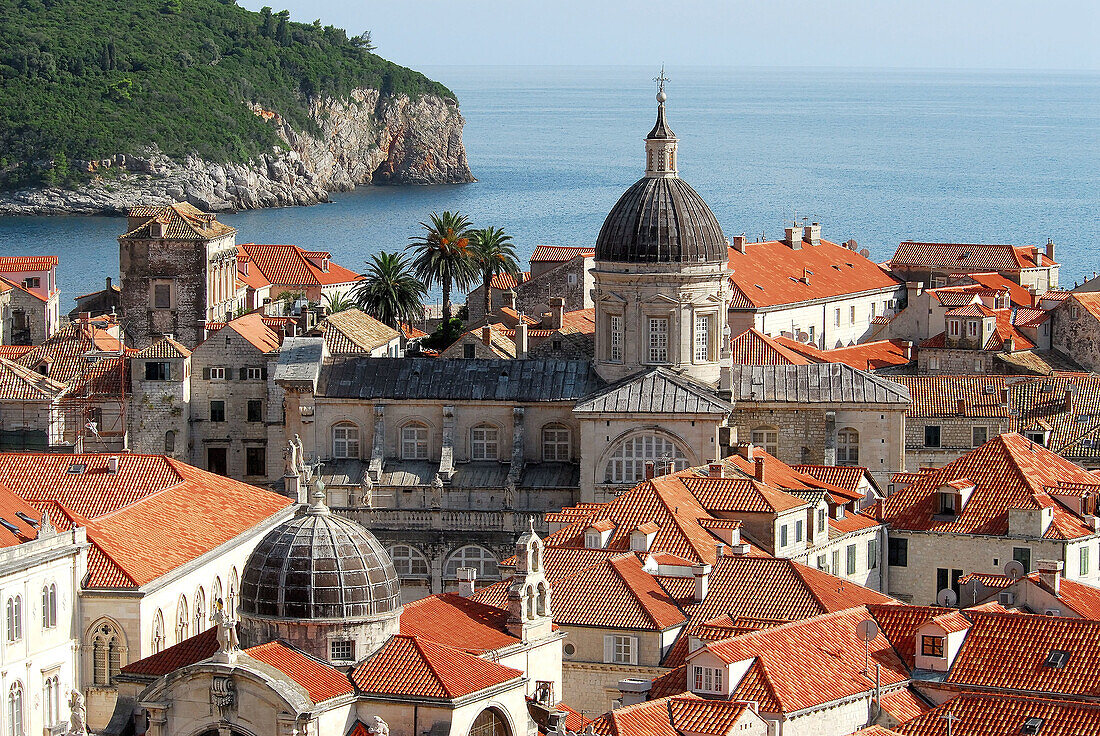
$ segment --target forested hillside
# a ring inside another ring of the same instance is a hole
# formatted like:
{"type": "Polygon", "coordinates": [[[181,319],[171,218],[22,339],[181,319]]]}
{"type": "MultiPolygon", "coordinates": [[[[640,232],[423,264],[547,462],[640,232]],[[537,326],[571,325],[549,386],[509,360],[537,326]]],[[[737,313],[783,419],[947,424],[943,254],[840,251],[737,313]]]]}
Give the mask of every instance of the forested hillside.
{"type": "Polygon", "coordinates": [[[0,189],[40,183],[65,185],[79,182],[81,175],[69,162],[78,159],[96,159],[120,153],[135,154],[153,143],[174,159],[193,153],[214,162],[242,162],[280,143],[273,126],[251,112],[244,102],[254,102],[279,113],[297,130],[314,131],[317,125],[308,116],[307,100],[312,94],[342,95],[356,87],[380,88],[383,100],[393,94],[454,96],[448,89],[418,73],[382,59],[369,51],[369,37],[349,38],[344,30],[328,25],[291,22],[287,11],[254,13],[221,0],[0,0],[0,189]]]}

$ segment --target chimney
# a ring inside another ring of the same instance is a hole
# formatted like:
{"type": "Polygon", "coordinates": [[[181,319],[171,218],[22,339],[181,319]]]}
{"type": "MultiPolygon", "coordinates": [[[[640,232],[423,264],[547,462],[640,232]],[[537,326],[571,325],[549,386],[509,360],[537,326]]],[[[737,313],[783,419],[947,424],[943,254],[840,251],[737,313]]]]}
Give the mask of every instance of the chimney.
{"type": "Polygon", "coordinates": [[[740,253],[745,254],[747,249],[746,246],[747,240],[745,235],[743,232],[740,236],[735,236],[732,240],[734,249],[740,253]]]}
{"type": "Polygon", "coordinates": [[[725,556],[726,545],[722,542],[718,542],[716,545],[716,559],[721,558],[725,556]]]}
{"type": "Polygon", "coordinates": [[[466,598],[471,597],[474,593],[476,578],[476,568],[468,567],[461,567],[457,569],[458,579],[458,593],[461,597],[466,598]]]}
{"type": "Polygon", "coordinates": [[[655,469],[655,463],[652,461],[646,461],[644,467],[645,479],[649,480],[654,477],[655,469]]]}
{"type": "Polygon", "coordinates": [[[957,398],[957,413],[961,416],[966,416],[967,412],[966,405],[966,400],[963,398],[957,398]]]}
{"type": "Polygon", "coordinates": [[[755,480],[761,483],[765,482],[765,457],[756,457],[754,460],[754,476],[755,480]]]}
{"type": "Polygon", "coordinates": [[[794,250],[799,250],[802,246],[802,228],[797,226],[789,226],[785,228],[785,242],[794,250]]]}
{"type": "Polygon", "coordinates": [[[1039,248],[1036,246],[1031,246],[1030,248],[1032,259],[1038,267],[1040,262],[1039,253],[1039,248]]]}
{"type": "Polygon", "coordinates": [[[565,299],[560,297],[550,298],[551,321],[549,329],[561,329],[563,325],[565,306],[565,299]]]}
{"type": "Polygon", "coordinates": [[[527,357],[528,347],[528,326],[525,321],[521,321],[516,325],[515,332],[516,354],[516,359],[523,359],[527,357]]]}
{"type": "Polygon", "coordinates": [[[1053,262],[1055,261],[1055,244],[1049,237],[1046,246],[1046,254],[1049,259],[1053,262]]]}
{"type": "Polygon", "coordinates": [[[1074,408],[1073,389],[1069,387],[1067,387],[1064,392],[1064,412],[1068,414],[1072,413],[1074,408]]]}
{"type": "Polygon", "coordinates": [[[514,311],[516,308],[516,304],[517,296],[515,290],[510,289],[505,292],[506,306],[514,311]]]}
{"type": "Polygon", "coordinates": [[[625,678],[618,681],[617,688],[621,694],[621,707],[625,707],[644,702],[648,699],[648,694],[652,685],[651,681],[638,678],[625,678]]]}
{"type": "Polygon", "coordinates": [[[720,478],[724,477],[724,465],[721,463],[712,463],[708,465],[708,476],[714,478],[720,478]]]}
{"type": "Polygon", "coordinates": [[[804,239],[812,246],[820,245],[821,237],[821,228],[819,223],[814,222],[804,228],[804,239]]]}
{"type": "Polygon", "coordinates": [[[704,601],[708,593],[709,579],[709,574],[711,570],[711,566],[706,564],[692,566],[692,573],[695,581],[694,592],[694,602],[699,603],[704,601]]]}
{"type": "Polygon", "coordinates": [[[924,292],[925,283],[921,281],[915,282],[907,282],[906,287],[909,292],[909,301],[912,301],[916,297],[920,296],[924,292]]]}
{"type": "Polygon", "coordinates": [[[906,341],[903,354],[906,361],[910,363],[913,359],[914,345],[914,341],[906,341]]]}
{"type": "Polygon", "coordinates": [[[80,312],[78,315],[78,322],[80,325],[82,334],[86,337],[91,337],[93,333],[91,323],[91,312],[80,312]]]}
{"type": "Polygon", "coordinates": [[[114,474],[118,473],[119,469],[119,456],[113,455],[108,458],[108,472],[114,474]]]}
{"type": "Polygon", "coordinates": [[[754,456],[754,447],[751,441],[744,443],[738,443],[738,454],[742,457],[748,460],[752,460],[754,456]]]}
{"type": "Polygon", "coordinates": [[[491,328],[488,324],[482,327],[481,336],[482,342],[487,346],[491,346],[491,328]]]}
{"type": "Polygon", "coordinates": [[[112,278],[110,277],[106,277],[105,282],[106,280],[106,290],[109,291],[111,290],[112,282],[112,278]]]}
{"type": "Polygon", "coordinates": [[[809,269],[803,267],[803,274],[800,280],[805,284],[808,285],[810,284],[810,278],[809,280],[810,273],[809,269]]]}
{"type": "Polygon", "coordinates": [[[1040,582],[1046,587],[1053,592],[1055,596],[1059,595],[1060,585],[1064,563],[1059,560],[1039,560],[1037,564],[1040,582]]]}
{"type": "Polygon", "coordinates": [[[1010,389],[1007,387],[1002,387],[1000,390],[1000,404],[1003,406],[1008,406],[1010,397],[1010,389]]]}
{"type": "Polygon", "coordinates": [[[1009,353],[1015,352],[1015,341],[1014,336],[1010,336],[1004,340],[1004,352],[1009,353]]]}

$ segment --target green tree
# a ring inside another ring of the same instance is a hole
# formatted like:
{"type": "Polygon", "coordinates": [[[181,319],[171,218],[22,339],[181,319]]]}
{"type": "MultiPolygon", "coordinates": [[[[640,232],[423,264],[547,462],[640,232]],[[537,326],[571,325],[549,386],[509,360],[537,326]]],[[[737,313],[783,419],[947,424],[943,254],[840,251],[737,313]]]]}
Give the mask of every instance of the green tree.
{"type": "Polygon", "coordinates": [[[415,249],[417,254],[412,263],[413,270],[417,277],[428,286],[438,285],[442,290],[444,320],[451,318],[451,293],[454,288],[466,290],[473,284],[477,274],[477,264],[470,249],[469,231],[472,225],[467,217],[457,212],[445,211],[441,214],[431,213],[429,222],[419,222],[425,234],[409,238],[413,241],[407,248],[415,249]]]}
{"type": "Polygon", "coordinates": [[[484,312],[487,318],[492,311],[491,294],[491,281],[494,276],[506,274],[516,276],[520,270],[511,236],[507,235],[502,228],[491,227],[470,231],[471,249],[482,277],[484,304],[484,312]]]}
{"type": "Polygon", "coordinates": [[[426,287],[413,273],[410,265],[402,254],[381,252],[372,256],[362,280],[353,288],[352,296],[364,312],[395,329],[399,329],[402,322],[420,321],[423,317],[426,287]]]}
{"type": "Polygon", "coordinates": [[[367,30],[360,34],[351,38],[350,40],[353,45],[362,50],[369,52],[373,52],[376,48],[372,41],[371,31],[367,30]]]}
{"type": "Polygon", "coordinates": [[[350,309],[356,306],[356,302],[348,296],[345,292],[340,291],[325,295],[326,307],[327,314],[332,314],[350,309]]]}

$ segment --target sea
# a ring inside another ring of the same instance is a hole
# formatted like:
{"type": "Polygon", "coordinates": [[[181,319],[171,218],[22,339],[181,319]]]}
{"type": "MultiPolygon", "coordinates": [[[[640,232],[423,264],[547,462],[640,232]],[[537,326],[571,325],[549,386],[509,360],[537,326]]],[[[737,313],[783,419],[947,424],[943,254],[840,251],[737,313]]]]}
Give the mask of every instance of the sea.
{"type": "MultiPolygon", "coordinates": [[[[679,172],[708,202],[728,236],[777,238],[790,222],[820,221],[824,238],[838,242],[853,238],[877,260],[887,260],[901,240],[1029,244],[1056,243],[1063,287],[1091,277],[1100,265],[1100,74],[1070,73],[733,68],[668,68],[667,121],[679,137],[679,172]]],[[[608,210],[644,170],[643,139],[655,120],[655,69],[628,67],[453,67],[423,69],[456,92],[466,121],[464,140],[476,184],[422,187],[366,187],[333,195],[331,204],[220,215],[238,230],[238,242],[290,243],[331,252],[335,261],[359,271],[373,252],[402,250],[432,211],[459,210],[479,226],[497,225],[512,235],[523,264],[537,244],[592,245],[608,210]]],[[[73,307],[73,296],[101,288],[105,277],[118,275],[118,239],[126,220],[116,217],[0,217],[0,253],[7,255],[57,254],[63,311],[73,307]]]]}

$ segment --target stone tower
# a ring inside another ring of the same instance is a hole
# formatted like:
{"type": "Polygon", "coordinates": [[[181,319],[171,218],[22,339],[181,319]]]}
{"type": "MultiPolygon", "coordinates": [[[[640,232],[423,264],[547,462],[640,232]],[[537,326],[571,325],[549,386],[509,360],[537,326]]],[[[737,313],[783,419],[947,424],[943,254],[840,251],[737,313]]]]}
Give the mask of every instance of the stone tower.
{"type": "Polygon", "coordinates": [[[545,637],[552,633],[551,588],[545,576],[543,561],[544,555],[543,542],[534,531],[533,526],[518,538],[516,544],[516,566],[508,591],[508,616],[507,627],[510,633],[525,642],[545,637]]]}
{"type": "Polygon", "coordinates": [[[729,291],[726,285],[728,244],[716,217],[699,194],[678,175],[677,139],[665,120],[664,74],[659,80],[657,121],[645,140],[646,164],[645,175],[622,195],[605,220],[595,245],[594,296],[596,315],[595,368],[603,378],[614,381],[648,368],[664,366],[710,386],[718,383],[722,355],[728,350],[726,330],[729,291]]]}

